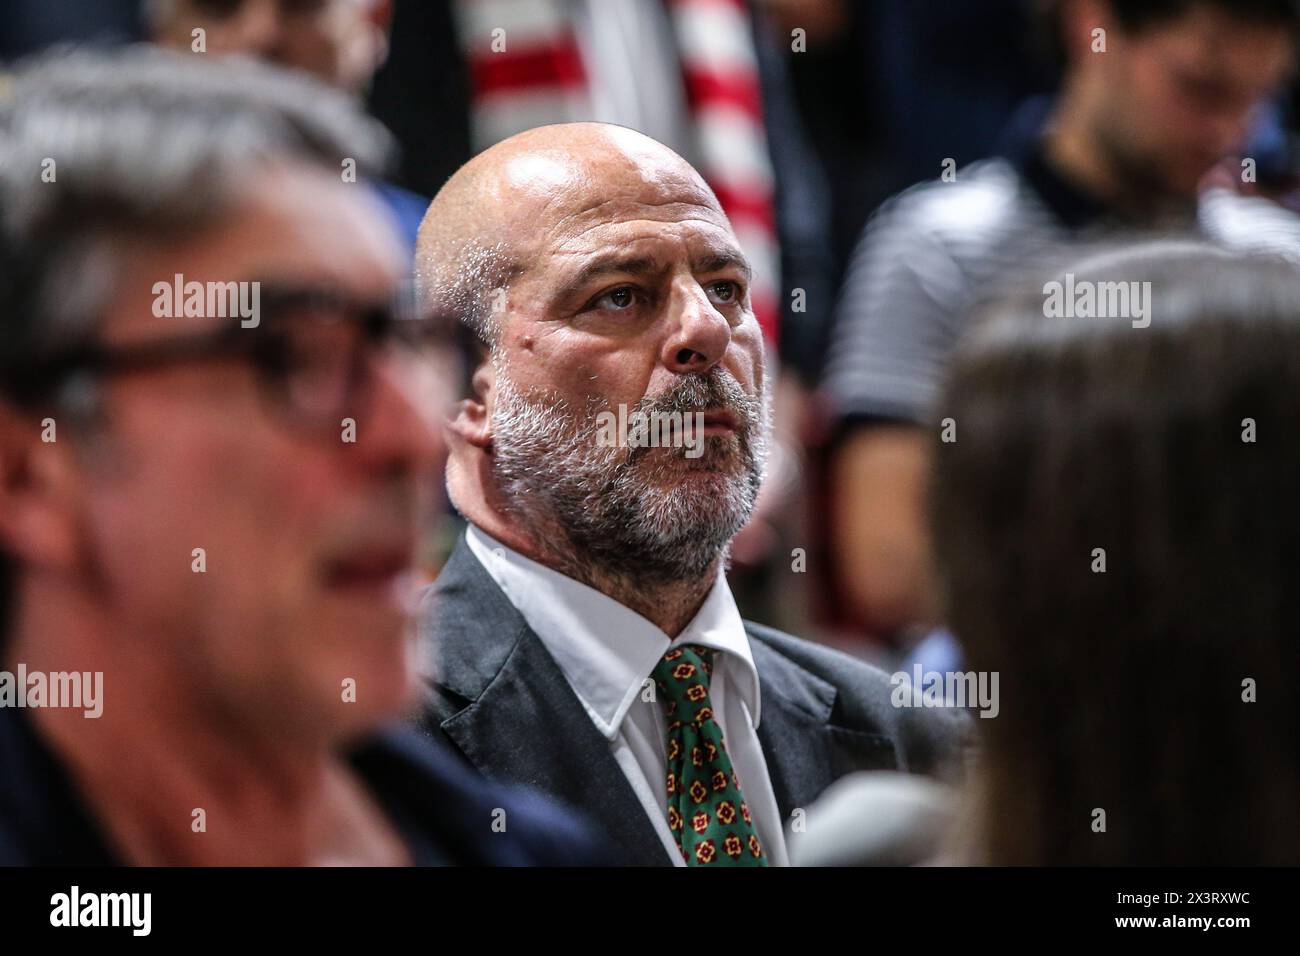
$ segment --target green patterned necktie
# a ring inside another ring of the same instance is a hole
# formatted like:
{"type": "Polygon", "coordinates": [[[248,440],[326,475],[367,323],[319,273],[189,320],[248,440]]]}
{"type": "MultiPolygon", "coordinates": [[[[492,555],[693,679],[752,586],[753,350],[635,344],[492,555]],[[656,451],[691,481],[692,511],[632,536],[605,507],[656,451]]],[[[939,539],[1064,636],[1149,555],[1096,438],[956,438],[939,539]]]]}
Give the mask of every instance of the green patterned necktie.
{"type": "Polygon", "coordinates": [[[753,826],[750,811],[742,797],[739,782],[725,748],[722,731],[713,714],[709,693],[714,650],[698,645],[684,645],[669,651],[652,672],[668,718],[667,751],[667,798],[669,827],[688,866],[766,866],[768,862],[753,826]]]}

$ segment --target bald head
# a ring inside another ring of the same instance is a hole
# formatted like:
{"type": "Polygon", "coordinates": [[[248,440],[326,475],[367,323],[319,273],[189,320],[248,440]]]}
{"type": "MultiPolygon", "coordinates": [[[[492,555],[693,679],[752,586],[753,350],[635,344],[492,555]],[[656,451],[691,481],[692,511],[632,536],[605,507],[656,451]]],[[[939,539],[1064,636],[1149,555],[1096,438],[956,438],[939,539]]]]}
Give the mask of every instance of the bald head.
{"type": "Polygon", "coordinates": [[[609,124],[584,122],[540,127],[509,137],[470,160],[449,179],[431,203],[419,230],[416,257],[416,274],[425,307],[460,315],[487,341],[493,340],[506,303],[505,293],[512,280],[546,263],[548,251],[612,216],[635,214],[636,207],[661,208],[698,206],[727,222],[714,194],[696,171],[671,149],[636,131],[609,124]]]}

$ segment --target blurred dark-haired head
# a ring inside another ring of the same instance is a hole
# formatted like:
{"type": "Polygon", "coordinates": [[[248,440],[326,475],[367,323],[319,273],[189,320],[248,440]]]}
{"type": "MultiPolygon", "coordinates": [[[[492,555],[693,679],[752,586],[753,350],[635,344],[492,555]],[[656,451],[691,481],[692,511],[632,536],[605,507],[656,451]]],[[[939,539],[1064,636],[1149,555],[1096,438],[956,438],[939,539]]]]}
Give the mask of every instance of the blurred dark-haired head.
{"type": "Polygon", "coordinates": [[[1087,131],[1074,148],[1096,152],[1095,163],[1113,168],[1133,192],[1189,198],[1216,163],[1244,147],[1261,105],[1281,93],[1292,74],[1300,25],[1300,4],[1290,0],[1060,0],[1042,4],[1045,34],[1064,69],[1063,100],[1087,131]]]}
{"type": "Polygon", "coordinates": [[[144,0],[143,9],[146,25],[156,42],[174,49],[215,56],[239,54],[308,73],[319,80],[355,94],[364,91],[388,54],[387,38],[393,10],[393,0],[144,0]]]}
{"type": "Polygon", "coordinates": [[[1107,319],[1046,317],[1044,288],[993,308],[956,355],[939,413],[955,421],[956,441],[937,443],[931,520],[949,619],[975,670],[1000,672],[1000,715],[980,723],[986,749],[973,827],[978,856],[998,864],[1235,864],[1300,862],[1300,755],[1300,659],[1294,639],[1300,604],[1300,272],[1278,261],[1248,260],[1187,243],[1159,243],[1110,253],[1072,269],[1072,284],[1149,282],[1149,326],[1123,315],[1107,319]]]}

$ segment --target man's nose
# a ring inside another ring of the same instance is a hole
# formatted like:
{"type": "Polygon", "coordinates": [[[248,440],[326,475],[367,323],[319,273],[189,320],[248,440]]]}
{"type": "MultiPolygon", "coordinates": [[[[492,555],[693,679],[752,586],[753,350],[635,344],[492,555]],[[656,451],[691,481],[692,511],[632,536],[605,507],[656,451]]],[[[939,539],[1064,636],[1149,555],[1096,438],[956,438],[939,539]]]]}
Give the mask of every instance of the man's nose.
{"type": "Polygon", "coordinates": [[[698,374],[707,371],[723,359],[732,337],[732,327],[727,317],[713,306],[703,288],[692,281],[675,286],[670,302],[672,329],[663,345],[662,362],[667,369],[679,374],[698,374]]]}

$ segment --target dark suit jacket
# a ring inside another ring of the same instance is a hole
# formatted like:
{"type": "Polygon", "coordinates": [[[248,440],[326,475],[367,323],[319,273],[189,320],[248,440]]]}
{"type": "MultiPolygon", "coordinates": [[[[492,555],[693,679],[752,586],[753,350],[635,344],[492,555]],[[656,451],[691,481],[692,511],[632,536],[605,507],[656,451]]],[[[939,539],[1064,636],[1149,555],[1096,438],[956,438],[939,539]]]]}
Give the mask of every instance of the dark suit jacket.
{"type": "MultiPolygon", "coordinates": [[[[443,746],[433,746],[408,727],[396,727],[375,735],[348,754],[349,762],[384,811],[418,865],[579,865],[608,862],[607,854],[594,835],[573,814],[534,792],[504,789],[485,781],[443,746]],[[497,809],[505,811],[503,832],[492,831],[497,809]]],[[[23,710],[0,707],[0,866],[113,866],[123,862],[111,847],[74,782],[28,721],[23,710]]]]}
{"type": "MultiPolygon", "coordinates": [[[[429,734],[448,740],[468,761],[489,777],[526,784],[582,810],[610,836],[618,863],[670,865],[665,849],[617,762],[551,655],[462,539],[438,579],[426,595],[419,628],[433,672],[422,723],[429,734]]],[[[895,708],[890,701],[892,687],[885,672],[840,653],[747,621],[762,696],[762,717],[758,732],[780,813],[786,820],[796,808],[807,808],[835,779],[856,770],[889,769],[936,773],[958,763],[970,728],[966,715],[945,709],[895,708]]]]}

